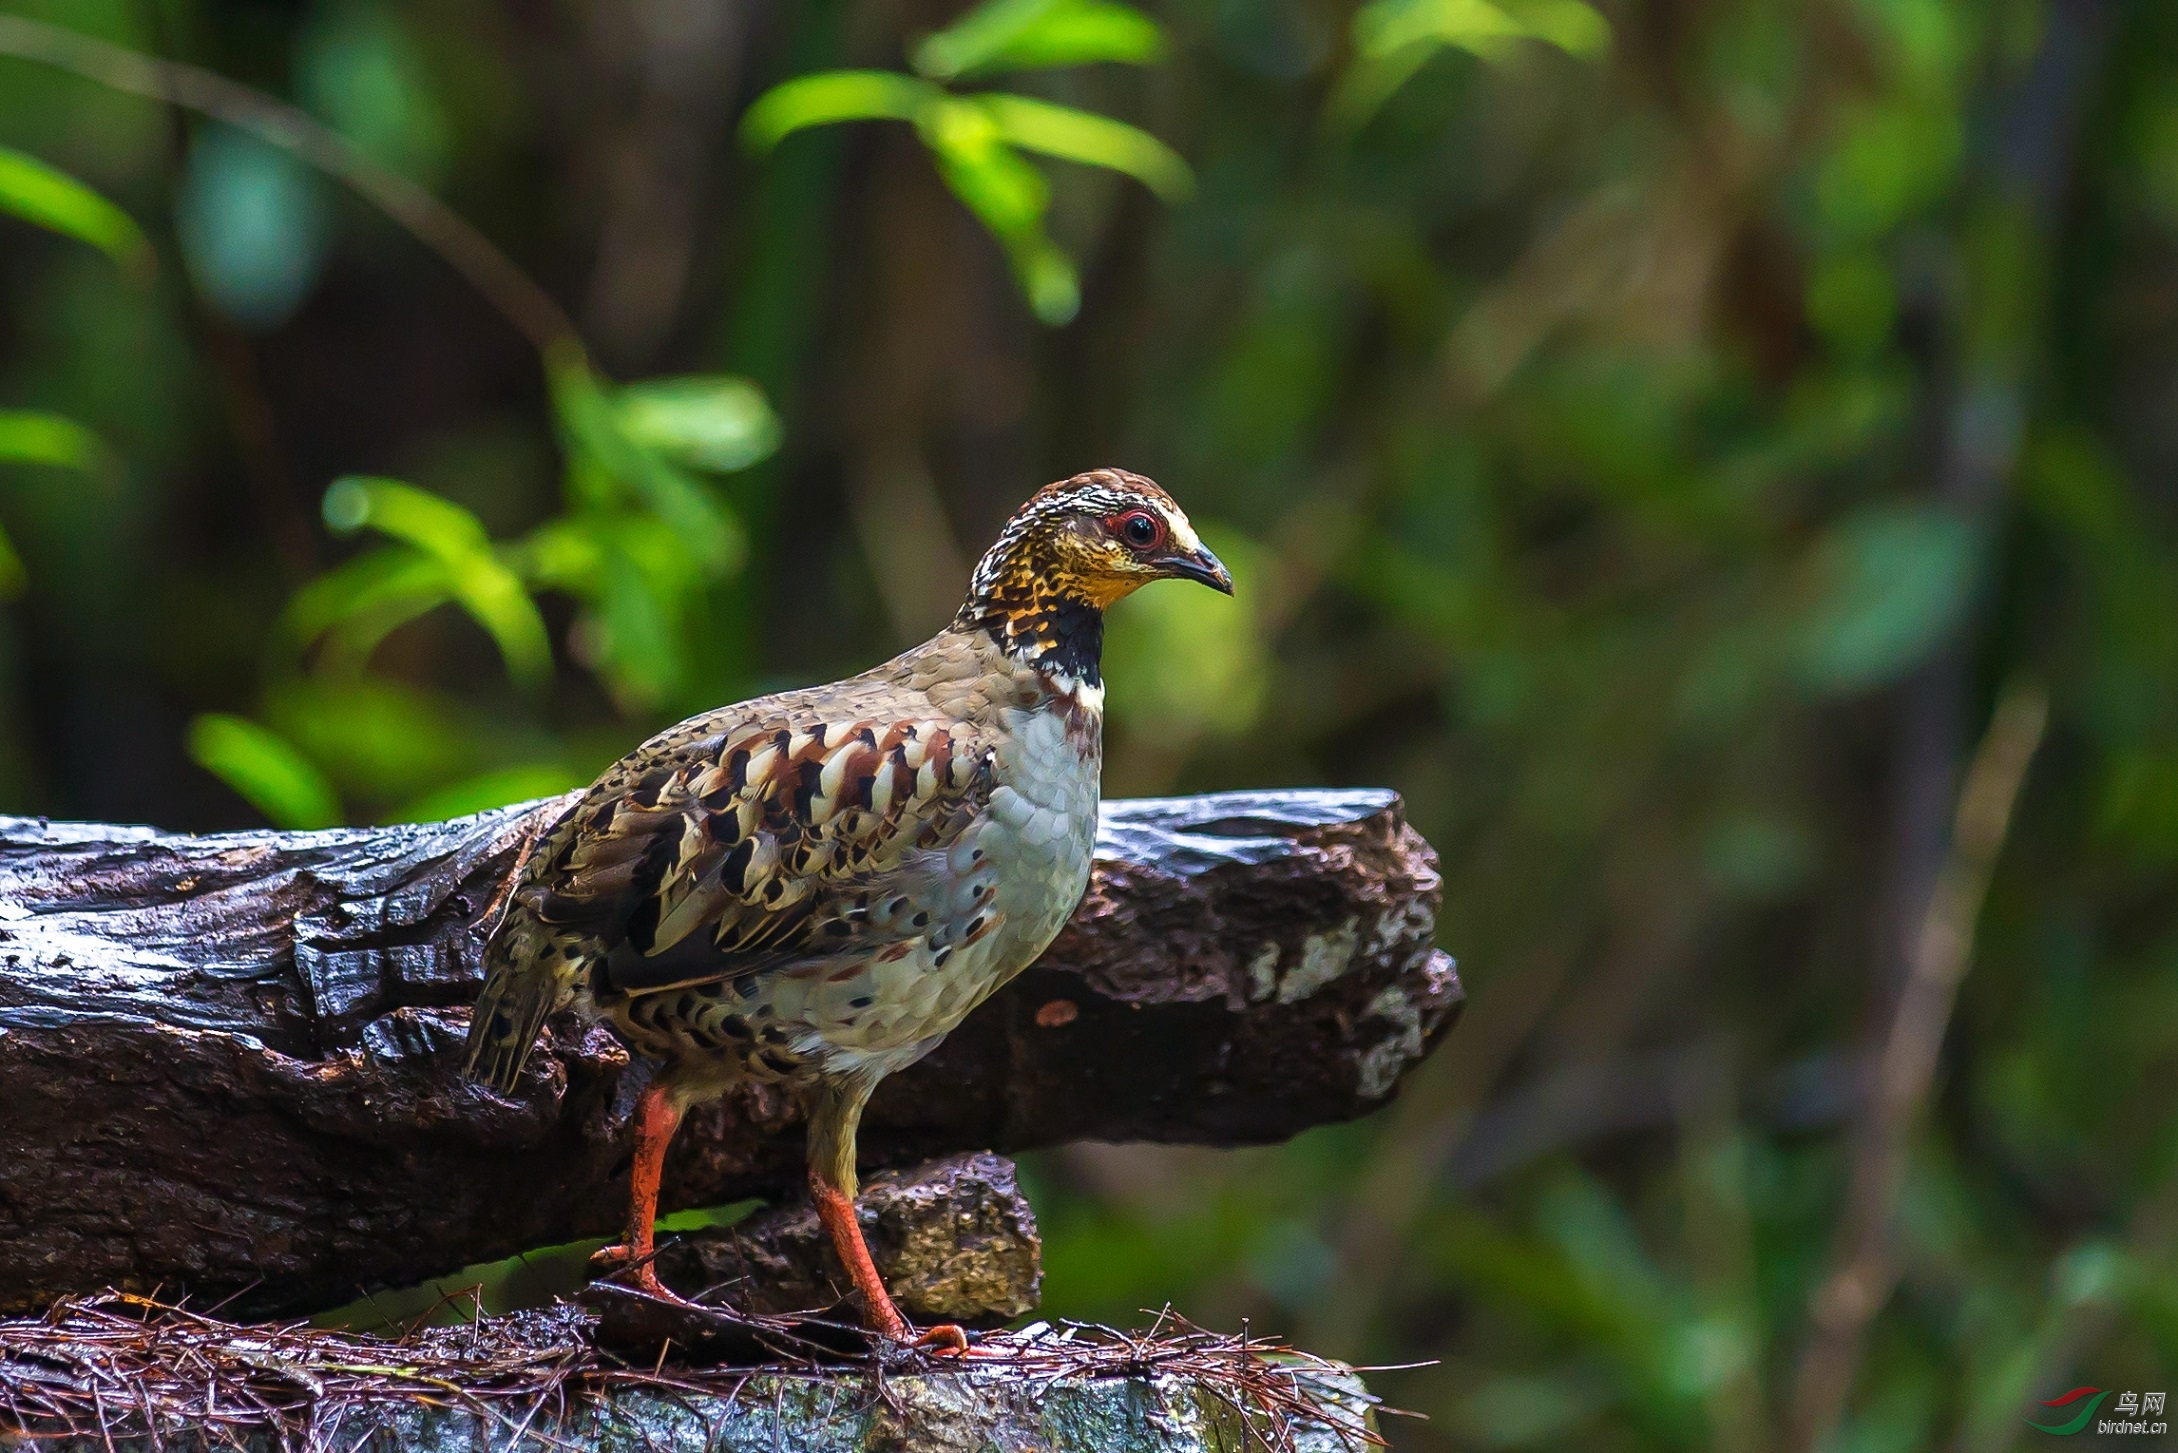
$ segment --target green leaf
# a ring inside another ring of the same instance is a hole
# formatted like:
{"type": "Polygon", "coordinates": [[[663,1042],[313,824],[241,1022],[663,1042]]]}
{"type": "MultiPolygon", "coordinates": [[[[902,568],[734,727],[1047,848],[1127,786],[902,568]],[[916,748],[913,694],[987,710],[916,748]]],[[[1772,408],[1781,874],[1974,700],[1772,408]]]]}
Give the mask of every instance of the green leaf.
{"type": "Polygon", "coordinates": [[[1593,57],[1608,49],[1611,34],[1608,20],[1583,0],[1373,0],[1356,13],[1352,26],[1356,58],[1340,80],[1327,109],[1335,121],[1350,129],[1360,127],[1427,62],[1447,49],[1463,49],[1491,63],[1505,59],[1523,39],[1547,43],[1576,56],[1593,57]]]}
{"type": "Polygon", "coordinates": [[[299,651],[322,636],[330,636],[321,666],[346,675],[361,671],[383,637],[453,597],[446,571],[438,561],[404,545],[395,545],[354,558],[304,586],[290,601],[282,617],[280,635],[291,650],[299,651]]]}
{"type": "Polygon", "coordinates": [[[630,437],[622,413],[586,363],[578,358],[558,358],[550,364],[555,407],[572,455],[571,476],[578,486],[590,485],[594,503],[611,504],[614,487],[630,490],[641,503],[680,534],[683,549],[716,578],[738,569],[746,546],[736,521],[715,496],[698,480],[630,437]]]}
{"type": "Polygon", "coordinates": [[[1464,48],[1490,59],[1504,55],[1514,41],[1526,37],[1527,31],[1491,0],[1373,0],[1354,15],[1352,31],[1356,49],[1364,56],[1380,59],[1415,46],[1425,47],[1425,52],[1450,46],[1464,48]]]}
{"type": "Polygon", "coordinates": [[[148,273],[154,257],[142,230],[126,212],[71,177],[34,157],[0,146],[0,211],[81,241],[106,252],[115,262],[140,275],[148,273]]]}
{"type": "MultiPolygon", "coordinates": [[[[119,473],[118,459],[95,433],[74,421],[50,413],[0,410],[0,463],[21,463],[72,469],[96,477],[111,477],[119,473]]],[[[10,538],[0,531],[0,600],[17,599],[28,585],[27,571],[10,538]]]]}
{"type": "Polygon", "coordinates": [[[1073,264],[1046,235],[1042,222],[1051,198],[1048,178],[1005,143],[995,120],[980,98],[946,98],[925,115],[920,130],[944,181],[1005,247],[1017,278],[1038,317],[1050,325],[1064,324],[1079,310],[1079,285],[1073,264]]]}
{"type": "Polygon", "coordinates": [[[4,530],[0,530],[0,600],[12,600],[20,597],[28,586],[27,571],[11,539],[4,530]]]}
{"type": "Polygon", "coordinates": [[[782,427],[757,386],[747,380],[727,375],[651,379],[624,387],[618,394],[621,426],[634,444],[691,468],[725,474],[746,468],[775,453],[782,439],[782,427]]]}
{"type": "Polygon", "coordinates": [[[928,81],[896,72],[871,70],[843,70],[816,73],[784,82],[761,96],[745,115],[740,130],[741,142],[750,153],[764,155],[794,131],[841,122],[878,119],[915,120],[944,93],[928,81]]]}
{"type": "Polygon", "coordinates": [[[502,732],[471,725],[455,701],[433,692],[377,676],[331,677],[320,673],[285,680],[266,692],[263,713],[265,723],[313,761],[323,763],[328,776],[342,792],[383,804],[415,795],[432,786],[473,772],[505,751],[502,732]]]}
{"type": "Polygon", "coordinates": [[[1609,47],[1610,26],[1603,16],[1581,0],[1426,0],[1375,0],[1357,12],[1352,28],[1356,47],[1366,57],[1382,58],[1413,45],[1464,48],[1489,61],[1503,58],[1518,40],[1529,39],[1545,42],[1574,55],[1595,56],[1609,47]]]}
{"type": "Polygon", "coordinates": [[[719,1206],[689,1209],[658,1217],[653,1228],[660,1232],[684,1233],[729,1227],[742,1221],[766,1203],[757,1199],[750,1199],[719,1206]]]}
{"type": "Polygon", "coordinates": [[[588,599],[597,593],[606,547],[599,537],[600,516],[586,511],[546,521],[507,550],[508,562],[532,588],[557,589],[588,599]]]}
{"type": "Polygon", "coordinates": [[[514,803],[561,795],[587,785],[588,780],[565,763],[534,763],[495,769],[427,793],[385,819],[389,822],[433,822],[478,813],[514,803]]]}
{"type": "Polygon", "coordinates": [[[1612,35],[1609,22],[1602,13],[1582,0],[1497,0],[1499,7],[1519,24],[1528,38],[1549,44],[1571,55],[1594,59],[1608,51],[1612,35]]]}
{"type": "Polygon", "coordinates": [[[1013,146],[1070,161],[1112,169],[1137,178],[1168,202],[1180,201],[1192,194],[1195,178],[1183,158],[1155,137],[1132,125],[1078,109],[1016,95],[999,94],[974,97],[992,121],[1000,138],[1013,146]]]}
{"type": "Polygon", "coordinates": [[[979,100],[947,97],[927,113],[919,127],[946,181],[967,206],[1004,242],[1040,227],[1051,197],[1049,180],[1004,143],[996,121],[979,100]]]}
{"type": "Polygon", "coordinates": [[[343,535],[368,526],[407,542],[442,560],[490,549],[489,538],[481,523],[471,513],[440,497],[396,480],[348,475],[333,482],[323,498],[322,509],[326,525],[343,535]]]}
{"type": "Polygon", "coordinates": [[[1798,663],[1802,679],[1818,689],[1844,692],[1870,688],[1900,676],[1924,659],[1963,620],[1979,566],[1979,539],[1957,514],[1934,504],[1874,506],[1856,513],[1832,528],[1813,550],[1810,565],[1812,600],[1800,628],[1798,663]]]}
{"type": "Polygon", "coordinates": [[[345,534],[367,526],[407,543],[441,567],[449,594],[495,639],[512,677],[525,686],[536,686],[551,677],[552,650],[544,624],[519,577],[496,556],[481,522],[457,505],[404,483],[387,479],[352,476],[336,481],[325,494],[323,509],[328,526],[345,534]]]}
{"type": "Polygon", "coordinates": [[[626,707],[651,708],[669,697],[685,677],[686,665],[675,622],[677,600],[658,588],[658,578],[643,568],[643,561],[626,550],[608,551],[603,563],[596,621],[599,651],[616,698],[626,707]]]}
{"type": "Polygon", "coordinates": [[[1081,300],[1078,271],[1071,259],[1046,238],[1040,235],[1011,250],[1011,258],[1016,274],[1038,319],[1050,326],[1063,326],[1078,314],[1081,300]]]}
{"type": "Polygon", "coordinates": [[[0,410],[0,462],[32,463],[74,469],[87,474],[110,476],[118,471],[118,459],[99,436],[85,426],[58,415],[40,412],[0,410]]]}
{"type": "Polygon", "coordinates": [[[338,825],[342,816],[337,794],[322,772],[284,739],[256,723],[230,715],[208,714],[197,717],[189,728],[186,747],[192,759],[226,783],[278,828],[293,830],[319,829],[338,825]]]}
{"type": "Polygon", "coordinates": [[[1150,64],[1164,57],[1165,36],[1155,22],[1134,7],[1101,0],[990,0],[951,26],[926,38],[914,51],[912,63],[922,75],[948,80],[1005,70],[1048,68],[1100,62],[1150,64]]]}

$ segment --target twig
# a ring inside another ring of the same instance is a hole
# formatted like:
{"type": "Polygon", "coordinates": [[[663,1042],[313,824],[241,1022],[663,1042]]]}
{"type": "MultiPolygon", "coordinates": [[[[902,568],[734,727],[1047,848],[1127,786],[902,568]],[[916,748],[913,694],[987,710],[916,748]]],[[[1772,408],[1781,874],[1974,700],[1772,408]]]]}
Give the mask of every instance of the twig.
{"type": "MultiPolygon", "coordinates": [[[[238,1325],[135,1297],[109,1296],[60,1303],[47,1317],[0,1322],[0,1441],[17,1432],[33,1438],[71,1435],[103,1442],[187,1429],[209,1442],[339,1453],[356,1416],[394,1406],[466,1409],[494,1426],[512,1449],[532,1444],[572,1451],[563,1434],[573,1403],[638,1390],[673,1398],[740,1399],[753,1373],[791,1379],[882,1378],[886,1365],[776,1338],[768,1361],[756,1365],[634,1367],[589,1342],[590,1315],[570,1306],[385,1337],[293,1324],[238,1325]]],[[[1329,1380],[1346,1371],[1270,1339],[1212,1334],[1167,1312],[1155,1335],[1114,1333],[1068,1323],[1063,1338],[997,1333],[980,1340],[973,1365],[911,1355],[903,1364],[926,1376],[1006,1374],[1038,1392],[1060,1379],[1167,1378],[1235,1411],[1244,1436],[1273,1449],[1291,1449],[1298,1425],[1318,1425],[1355,1450],[1382,1442],[1368,1422],[1375,1400],[1329,1380]]],[[[783,1385],[773,1384],[775,1409],[783,1407],[783,1385]]]]}
{"type": "Polygon", "coordinates": [[[2015,683],[2006,690],[1968,771],[1958,803],[1950,848],[1907,956],[1907,972],[1881,1047],[1873,1088],[1863,1103],[1843,1216],[1832,1265],[1812,1301],[1813,1334],[1799,1364],[1792,1418],[1795,1447],[1809,1451],[1822,1445],[1840,1416],[1858,1370],[1868,1325],[1888,1300],[1899,1276],[1892,1226],[1911,1141],[1927,1099],[1959,986],[1971,961],[1975,930],[2026,772],[2046,730],[2048,697],[2039,685],[2015,683]]]}
{"type": "Polygon", "coordinates": [[[201,67],[149,56],[61,26],[14,15],[0,15],[0,53],[50,65],[118,91],[152,98],[210,116],[292,154],[346,183],[455,268],[551,361],[579,361],[585,353],[575,326],[559,304],[467,221],[418,184],[371,161],[355,144],[299,109],[201,67]]]}

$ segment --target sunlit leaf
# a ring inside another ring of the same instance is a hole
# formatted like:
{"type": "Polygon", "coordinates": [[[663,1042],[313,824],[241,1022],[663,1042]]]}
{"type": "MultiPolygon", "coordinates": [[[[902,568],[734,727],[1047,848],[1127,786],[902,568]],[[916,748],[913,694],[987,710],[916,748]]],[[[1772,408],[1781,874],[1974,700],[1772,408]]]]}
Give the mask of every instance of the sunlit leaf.
{"type": "Polygon", "coordinates": [[[1117,170],[1137,178],[1167,201],[1181,201],[1193,192],[1194,175],[1177,153],[1149,133],[1128,124],[1085,111],[1021,96],[998,94],[974,98],[991,118],[1001,139],[1014,146],[1071,161],[1117,170]]]}
{"type": "MultiPolygon", "coordinates": [[[[96,477],[109,477],[118,472],[118,461],[103,441],[88,428],[64,417],[42,412],[0,410],[0,463],[30,464],[70,469],[96,477]]],[[[0,600],[19,597],[28,584],[27,571],[10,538],[0,531],[0,600]]]]}
{"type": "Polygon", "coordinates": [[[1608,49],[1611,33],[1607,19],[1583,0],[1373,0],[1356,13],[1352,27],[1356,56],[1333,94],[1328,113],[1343,126],[1359,127],[1427,62],[1447,49],[1465,50],[1487,61],[1504,60],[1521,41],[1539,41],[1580,57],[1593,57],[1608,49]]]}
{"type": "Polygon", "coordinates": [[[283,738],[256,723],[234,716],[207,713],[196,718],[188,730],[187,749],[193,761],[218,777],[279,828],[291,830],[317,829],[338,825],[342,816],[337,793],[321,771],[283,738]]]}
{"type": "MultiPolygon", "coordinates": [[[[946,183],[1004,246],[1014,273],[1038,318],[1055,326],[1073,319],[1080,305],[1079,272],[1044,230],[1051,184],[1016,148],[1133,175],[1169,201],[1190,195],[1194,179],[1185,162],[1165,144],[1138,128],[1093,113],[1021,96],[953,96],[925,79],[879,71],[834,71],[799,78],[768,91],[743,119],[742,137],[750,151],[765,152],[795,130],[839,121],[894,118],[914,122],[946,183]]],[[[1096,0],[995,0],[919,47],[916,62],[927,74],[954,77],[993,69],[1099,60],[1148,60],[1161,53],[1162,37],[1153,23],[1132,8],[1096,0]]]]}
{"type": "Polygon", "coordinates": [[[1904,98],[1845,107],[1837,119],[1838,139],[1820,164],[1813,195],[1828,231],[1840,239],[1870,239],[1884,234],[1919,209],[1935,204],[1949,191],[1965,153],[1966,136],[1962,119],[1950,108],[1904,98]]]}
{"type": "Polygon", "coordinates": [[[516,803],[559,795],[587,785],[588,779],[565,763],[535,763],[496,769],[441,788],[416,799],[384,820],[391,822],[431,822],[469,815],[516,803]]]}
{"type": "Polygon", "coordinates": [[[658,1217],[653,1228],[660,1232],[682,1233],[723,1228],[736,1224],[767,1203],[760,1200],[750,1199],[712,1207],[693,1208],[658,1217]]]}
{"type": "Polygon", "coordinates": [[[305,585],[292,597],[282,616],[280,636],[290,650],[299,651],[322,638],[328,638],[321,667],[347,675],[361,670],[384,636],[453,598],[447,572],[437,560],[402,544],[357,556],[305,585]]]}
{"type": "MultiPolygon", "coordinates": [[[[625,489],[679,533],[684,549],[718,577],[739,568],[746,546],[738,524],[726,508],[701,482],[631,437],[620,411],[584,361],[570,358],[554,360],[552,371],[553,394],[558,417],[574,459],[573,477],[625,489]]],[[[609,493],[595,502],[609,503],[609,493]]]]}
{"type": "Polygon", "coordinates": [[[0,599],[15,599],[22,595],[28,584],[27,571],[11,539],[4,530],[0,530],[0,599]]]}
{"type": "Polygon", "coordinates": [[[1609,49],[1612,35],[1609,22],[1601,12],[1583,0],[1496,0],[1499,7],[1520,25],[1528,37],[1554,46],[1572,55],[1591,58],[1601,55],[1609,49]]]}
{"type": "Polygon", "coordinates": [[[471,725],[455,701],[429,690],[373,675],[341,677],[315,673],[283,682],[267,691],[263,713],[266,723],[313,761],[322,763],[329,778],[344,792],[383,803],[409,797],[431,786],[473,772],[495,758],[492,739],[483,728],[471,725]]]}
{"type": "Polygon", "coordinates": [[[1047,238],[1037,235],[1012,250],[1012,262],[1035,315],[1046,324],[1060,326],[1072,320],[1079,312],[1081,298],[1078,270],[1071,259],[1047,238]]]}
{"type": "Polygon", "coordinates": [[[1610,28],[1601,14],[1580,0],[1374,0],[1357,13],[1352,28],[1357,49],[1366,56],[1383,57],[1415,44],[1467,49],[1489,60],[1503,57],[1514,42],[1524,39],[1540,40],[1576,55],[1592,56],[1609,46],[1610,28]]]}
{"type": "Polygon", "coordinates": [[[922,74],[945,80],[1006,70],[1046,68],[1102,62],[1149,64],[1165,54],[1164,36],[1155,22],[1134,7],[1101,0],[989,0],[949,27],[926,38],[914,51],[913,64],[922,74]]]}
{"type": "Polygon", "coordinates": [[[926,112],[918,125],[926,144],[930,146],[949,184],[987,226],[1004,239],[1041,223],[1050,200],[1050,184],[1043,174],[1007,146],[995,118],[979,99],[945,98],[926,112]]]}
{"type": "Polygon", "coordinates": [[[1861,690],[1896,678],[1925,658],[1962,620],[1979,564],[1978,536],[1955,512],[1927,504],[1878,506],[1863,510],[1834,526],[1816,547],[1810,565],[1813,598],[1800,627],[1799,669],[1804,681],[1823,690],[1861,690]]]}
{"type": "Polygon", "coordinates": [[[544,624],[520,579],[496,556],[483,526],[469,512],[435,495],[394,480],[350,476],[337,481],[326,492],[323,509],[328,525],[343,533],[369,527],[409,544],[441,566],[450,595],[496,640],[511,675],[521,684],[536,685],[549,677],[552,667],[550,643],[544,624]]]}
{"type": "Polygon", "coordinates": [[[586,597],[596,593],[606,548],[599,536],[597,515],[579,512],[549,520],[507,549],[508,562],[531,587],[555,589],[586,597]]]}
{"type": "Polygon", "coordinates": [[[153,255],[142,230],[126,212],[65,173],[34,157],[0,146],[0,211],[96,247],[130,270],[142,273],[150,269],[153,255]]]}
{"type": "Polygon", "coordinates": [[[578,657],[599,673],[617,701],[632,709],[650,709],[679,691],[687,668],[681,634],[687,614],[712,572],[688,550],[677,529],[652,513],[585,509],[546,523],[508,551],[509,563],[536,587],[563,590],[589,607],[574,636],[578,657]]]}
{"type": "Polygon", "coordinates": [[[782,440],[782,427],[757,386],[747,380],[726,375],[649,379],[623,388],[618,395],[622,428],[633,443],[689,467],[723,474],[743,469],[773,454],[782,440]]]}
{"type": "Polygon", "coordinates": [[[944,93],[927,81],[896,72],[868,70],[819,72],[784,82],[764,94],[744,116],[739,133],[746,149],[761,155],[798,130],[846,121],[881,119],[914,120],[944,93]]]}
{"type": "Polygon", "coordinates": [[[996,121],[978,98],[947,98],[926,115],[920,128],[943,180],[1004,246],[1017,278],[1039,319],[1056,326],[1072,319],[1079,307],[1078,277],[1072,263],[1045,234],[1043,220],[1050,201],[1050,183],[1043,174],[1005,143],[996,121]]]}
{"type": "Polygon", "coordinates": [[[1451,46],[1467,49],[1490,59],[1505,53],[1513,42],[1526,37],[1529,32],[1491,0],[1373,0],[1356,13],[1352,28],[1356,48],[1364,57],[1381,58],[1416,45],[1432,48],[1451,46]]]}
{"type": "Polygon", "coordinates": [[[0,462],[40,464],[73,469],[92,475],[110,475],[117,471],[117,458],[97,434],[73,420],[44,412],[0,410],[0,462]]]}

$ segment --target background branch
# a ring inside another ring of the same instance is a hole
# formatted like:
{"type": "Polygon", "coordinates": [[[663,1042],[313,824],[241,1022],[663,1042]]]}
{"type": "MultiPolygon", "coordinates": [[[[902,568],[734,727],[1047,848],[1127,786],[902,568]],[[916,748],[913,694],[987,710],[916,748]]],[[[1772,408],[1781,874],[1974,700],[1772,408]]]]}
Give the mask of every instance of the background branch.
{"type": "Polygon", "coordinates": [[[2004,695],[1969,769],[1956,809],[1951,847],[1909,951],[1907,976],[1882,1043],[1873,1086],[1855,1128],[1855,1149],[1837,1249],[1812,1303],[1813,1334],[1799,1365],[1792,1420],[1796,1448],[1819,1449],[1843,1410],[1858,1367],[1868,1325],[1888,1300],[1899,1275],[1893,1240],[1896,1208],[1914,1132],[1920,1122],[1960,983],[1970,964],[1976,926],[2030,761],[2042,740],[2048,716],[2048,697],[2039,685],[2014,684],[2004,695]]]}
{"type": "Polygon", "coordinates": [[[66,28],[21,16],[0,14],[0,54],[50,65],[112,89],[157,100],[204,114],[290,153],[348,184],[465,277],[542,353],[573,363],[584,354],[578,332],[561,306],[472,225],[418,184],[373,162],[354,143],[297,108],[203,68],[146,55],[66,28]]]}

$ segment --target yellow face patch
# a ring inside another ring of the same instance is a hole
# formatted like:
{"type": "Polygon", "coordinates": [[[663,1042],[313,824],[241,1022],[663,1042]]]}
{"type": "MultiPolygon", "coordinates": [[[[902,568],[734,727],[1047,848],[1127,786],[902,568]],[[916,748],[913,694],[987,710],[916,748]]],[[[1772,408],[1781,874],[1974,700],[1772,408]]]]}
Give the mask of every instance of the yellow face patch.
{"type": "Polygon", "coordinates": [[[1106,535],[1092,536],[1083,531],[1062,531],[1045,572],[1054,591],[1105,609],[1158,576],[1159,571],[1118,540],[1106,535]]]}

